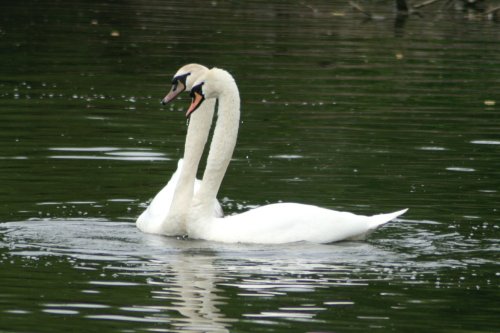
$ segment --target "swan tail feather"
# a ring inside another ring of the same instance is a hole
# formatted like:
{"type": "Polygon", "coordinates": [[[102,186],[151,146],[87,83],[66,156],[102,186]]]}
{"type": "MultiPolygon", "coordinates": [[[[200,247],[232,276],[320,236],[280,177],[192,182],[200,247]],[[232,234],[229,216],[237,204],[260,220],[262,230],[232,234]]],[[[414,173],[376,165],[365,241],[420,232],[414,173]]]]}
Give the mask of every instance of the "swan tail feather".
{"type": "Polygon", "coordinates": [[[352,240],[356,241],[360,240],[364,240],[379,227],[387,223],[401,215],[405,213],[409,209],[405,209],[391,213],[382,214],[376,215],[369,217],[369,224],[368,229],[364,232],[360,234],[348,238],[348,240],[352,240]]]}
{"type": "Polygon", "coordinates": [[[397,212],[383,214],[375,215],[371,217],[370,226],[370,230],[374,230],[380,226],[387,223],[405,213],[408,209],[402,209],[404,210],[396,211],[397,212]]]}

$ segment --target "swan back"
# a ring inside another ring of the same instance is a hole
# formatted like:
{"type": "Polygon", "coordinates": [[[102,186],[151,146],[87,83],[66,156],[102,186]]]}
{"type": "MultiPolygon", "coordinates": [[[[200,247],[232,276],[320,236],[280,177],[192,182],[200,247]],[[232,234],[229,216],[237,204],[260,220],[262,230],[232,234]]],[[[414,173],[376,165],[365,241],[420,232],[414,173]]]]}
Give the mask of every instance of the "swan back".
{"type": "Polygon", "coordinates": [[[377,228],[404,213],[406,210],[391,213],[372,216],[366,216],[332,210],[312,205],[293,203],[277,203],[256,208],[241,214],[220,218],[211,219],[203,224],[196,230],[190,230],[190,237],[222,242],[235,243],[260,243],[277,244],[304,241],[318,243],[329,243],[344,240],[362,240],[377,228]]]}

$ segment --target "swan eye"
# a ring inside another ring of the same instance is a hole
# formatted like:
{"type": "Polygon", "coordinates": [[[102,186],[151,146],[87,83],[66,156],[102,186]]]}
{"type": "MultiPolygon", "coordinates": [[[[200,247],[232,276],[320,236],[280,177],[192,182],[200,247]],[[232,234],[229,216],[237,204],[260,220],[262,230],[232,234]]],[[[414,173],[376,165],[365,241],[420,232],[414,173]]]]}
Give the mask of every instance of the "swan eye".
{"type": "Polygon", "coordinates": [[[186,73],[186,74],[175,76],[172,80],[172,86],[170,91],[161,102],[163,105],[167,104],[174,99],[181,93],[186,89],[186,84],[187,76],[191,74],[190,73],[186,73]]]}
{"type": "Polygon", "coordinates": [[[204,82],[201,83],[193,87],[192,88],[190,92],[190,97],[195,97],[195,93],[198,93],[199,95],[204,96],[204,95],[202,91],[202,87],[204,84],[204,82]]]}
{"type": "Polygon", "coordinates": [[[172,91],[176,91],[179,85],[180,82],[182,89],[183,90],[184,90],[186,86],[186,82],[187,78],[191,73],[187,73],[182,75],[177,76],[172,79],[172,91]]]}
{"type": "Polygon", "coordinates": [[[177,88],[179,83],[181,83],[184,88],[186,85],[187,76],[188,76],[192,73],[185,73],[187,74],[180,75],[173,78],[172,83],[173,86],[172,89],[174,92],[177,88]]]}

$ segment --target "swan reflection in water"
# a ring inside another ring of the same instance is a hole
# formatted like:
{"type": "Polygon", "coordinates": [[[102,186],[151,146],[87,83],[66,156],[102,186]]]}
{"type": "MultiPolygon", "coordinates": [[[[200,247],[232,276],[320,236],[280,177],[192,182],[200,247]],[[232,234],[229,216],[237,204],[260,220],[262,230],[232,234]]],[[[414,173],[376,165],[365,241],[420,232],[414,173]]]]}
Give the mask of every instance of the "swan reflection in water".
{"type": "MultiPolygon", "coordinates": [[[[318,289],[325,289],[333,286],[367,286],[367,280],[351,277],[352,268],[347,265],[338,265],[331,262],[332,250],[338,255],[365,258],[390,253],[376,249],[371,244],[354,242],[331,245],[323,245],[304,243],[289,245],[240,245],[191,240],[180,240],[152,235],[145,235],[148,244],[163,249],[175,246],[175,253],[158,254],[143,265],[144,273],[148,278],[148,284],[152,286],[151,297],[156,300],[160,299],[169,304],[161,307],[165,312],[154,314],[154,318],[166,319],[176,328],[195,332],[204,331],[229,331],[233,323],[242,318],[228,318],[222,310],[229,302],[235,303],[234,296],[243,300],[256,297],[268,299],[277,296],[285,296],[291,293],[313,293],[318,289]],[[177,312],[182,317],[172,317],[172,311],[177,312]]],[[[339,300],[328,298],[316,306],[279,303],[279,307],[273,309],[276,303],[270,302],[262,312],[252,308],[244,309],[243,317],[256,319],[298,319],[312,321],[321,321],[315,318],[318,312],[326,310],[330,306],[353,306],[353,301],[343,299],[339,300]]]]}
{"type": "MultiPolygon", "coordinates": [[[[227,297],[222,296],[223,291],[217,288],[219,281],[218,275],[214,265],[215,253],[212,249],[192,249],[185,246],[192,241],[180,240],[175,240],[176,246],[180,246],[180,250],[174,254],[156,255],[145,264],[148,284],[152,286],[151,297],[156,300],[163,300],[169,304],[161,307],[165,312],[155,314],[155,317],[168,319],[172,326],[183,331],[202,332],[229,332],[230,323],[236,321],[226,318],[218,307],[226,303],[227,297]],[[177,312],[180,316],[171,316],[172,312],[177,312]]],[[[161,248],[170,245],[172,239],[165,239],[155,236],[149,236],[149,243],[161,248]]]]}
{"type": "MultiPolygon", "coordinates": [[[[61,295],[59,284],[54,292],[54,300],[46,297],[40,307],[50,303],[51,309],[75,309],[77,315],[94,320],[114,320],[127,321],[143,326],[154,325],[155,328],[176,329],[190,331],[228,331],[234,322],[243,318],[273,320],[300,318],[304,320],[317,321],[316,314],[334,304],[354,304],[348,299],[332,300],[332,293],[328,292],[329,298],[314,297],[309,303],[319,299],[320,303],[309,306],[296,303],[293,298],[287,298],[287,304],[277,303],[271,299],[276,296],[286,296],[296,292],[311,294],[319,289],[326,289],[341,285],[356,286],[370,283],[357,272],[370,271],[381,265],[406,265],[406,256],[387,251],[365,242],[348,242],[328,245],[305,243],[274,245],[244,245],[180,239],[141,233],[132,223],[89,220],[39,220],[7,223],[0,224],[0,246],[9,249],[6,255],[14,260],[30,258],[41,258],[48,263],[47,267],[61,267],[49,263],[63,260],[69,263],[69,269],[77,272],[88,303],[100,305],[90,313],[74,302],[81,297],[70,292],[61,295]],[[238,306],[238,315],[228,316],[224,308],[229,304],[251,304],[255,298],[266,298],[266,308],[238,306]],[[92,268],[82,275],[82,267],[92,268]],[[100,293],[99,286],[105,287],[105,294],[100,293]],[[124,293],[128,294],[126,298],[120,297],[124,293]]],[[[40,273],[36,278],[51,281],[56,273],[49,268],[46,273],[40,273]]]]}

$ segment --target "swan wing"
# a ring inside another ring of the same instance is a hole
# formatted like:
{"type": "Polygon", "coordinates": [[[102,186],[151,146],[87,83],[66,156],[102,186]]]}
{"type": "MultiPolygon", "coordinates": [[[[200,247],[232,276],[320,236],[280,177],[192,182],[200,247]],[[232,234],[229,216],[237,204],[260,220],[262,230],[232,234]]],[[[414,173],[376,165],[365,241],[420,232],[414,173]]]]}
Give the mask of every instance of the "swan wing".
{"type": "MultiPolygon", "coordinates": [[[[164,228],[163,223],[168,215],[182,167],[183,163],[183,159],[178,160],[177,168],[167,183],[156,195],[142,214],[137,219],[136,224],[139,230],[146,233],[163,234],[164,228]]],[[[218,200],[214,200],[213,216],[218,217],[223,217],[223,210],[218,200]]],[[[195,179],[194,191],[197,192],[201,184],[201,180],[195,179]]],[[[177,228],[168,228],[173,230],[177,228]]],[[[178,232],[181,234],[184,232],[178,232]]]]}
{"type": "Polygon", "coordinates": [[[260,207],[241,214],[208,220],[198,227],[199,235],[196,231],[188,233],[192,236],[209,240],[234,243],[238,242],[247,243],[263,243],[274,244],[305,241],[317,243],[328,243],[351,239],[362,239],[378,227],[403,214],[406,210],[393,213],[370,216],[357,215],[349,212],[343,212],[322,208],[317,206],[292,203],[279,203],[260,207]]]}
{"type": "Polygon", "coordinates": [[[173,197],[176,185],[177,184],[182,166],[183,161],[181,158],[178,162],[177,168],[165,186],[158,192],[145,210],[138,218],[135,225],[143,232],[148,233],[154,233],[161,234],[162,227],[162,223],[168,214],[173,197]]]}

